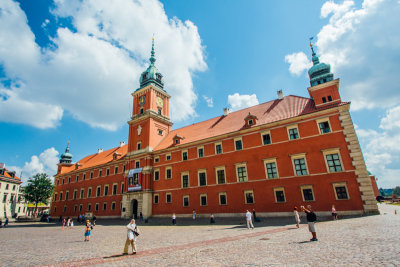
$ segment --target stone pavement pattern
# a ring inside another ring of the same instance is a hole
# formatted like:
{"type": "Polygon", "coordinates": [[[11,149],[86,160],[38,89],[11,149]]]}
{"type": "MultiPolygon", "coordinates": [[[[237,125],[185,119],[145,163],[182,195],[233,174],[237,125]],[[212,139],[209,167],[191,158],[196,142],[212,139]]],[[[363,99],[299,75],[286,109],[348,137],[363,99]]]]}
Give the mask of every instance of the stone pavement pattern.
{"type": "Polygon", "coordinates": [[[362,217],[317,223],[318,242],[308,242],[311,236],[305,224],[299,229],[294,228],[293,219],[282,219],[282,224],[276,225],[263,224],[253,230],[248,230],[242,225],[144,226],[140,228],[142,233],[138,242],[138,255],[109,257],[122,253],[126,235],[125,225],[96,225],[90,242],[83,242],[83,226],[77,226],[69,230],[62,230],[58,227],[43,227],[43,224],[27,224],[0,230],[0,266],[34,266],[39,265],[62,266],[156,266],[301,266],[400,266],[400,206],[380,205],[381,215],[362,217]],[[399,215],[393,215],[396,208],[399,215]]]}

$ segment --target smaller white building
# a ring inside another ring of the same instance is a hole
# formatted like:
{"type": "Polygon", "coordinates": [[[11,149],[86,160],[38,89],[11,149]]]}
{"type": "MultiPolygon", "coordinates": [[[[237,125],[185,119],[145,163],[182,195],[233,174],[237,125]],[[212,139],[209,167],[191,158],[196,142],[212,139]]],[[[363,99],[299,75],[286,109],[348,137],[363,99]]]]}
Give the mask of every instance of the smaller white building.
{"type": "Polygon", "coordinates": [[[4,223],[6,216],[10,220],[19,216],[25,216],[27,211],[27,205],[22,193],[21,186],[22,180],[16,176],[14,172],[6,170],[4,163],[0,163],[0,218],[4,223]]]}

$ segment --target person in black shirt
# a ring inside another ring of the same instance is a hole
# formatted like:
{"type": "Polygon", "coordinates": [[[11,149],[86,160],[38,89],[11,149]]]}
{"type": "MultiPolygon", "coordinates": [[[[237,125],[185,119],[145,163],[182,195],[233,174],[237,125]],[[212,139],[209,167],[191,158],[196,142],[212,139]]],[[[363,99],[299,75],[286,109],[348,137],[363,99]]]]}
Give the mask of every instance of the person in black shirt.
{"type": "Polygon", "coordinates": [[[302,212],[303,210],[306,214],[306,218],[308,223],[309,230],[312,234],[312,239],[309,240],[312,241],[318,241],[316,233],[315,223],[317,219],[317,217],[316,215],[311,208],[311,205],[308,205],[306,209],[304,206],[301,206],[302,212]]]}

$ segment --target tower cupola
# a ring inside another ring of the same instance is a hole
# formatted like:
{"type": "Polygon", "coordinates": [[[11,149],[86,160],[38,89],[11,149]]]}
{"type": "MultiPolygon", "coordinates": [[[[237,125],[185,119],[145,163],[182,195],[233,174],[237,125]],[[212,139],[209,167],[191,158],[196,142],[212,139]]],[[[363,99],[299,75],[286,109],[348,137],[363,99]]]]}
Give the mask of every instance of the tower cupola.
{"type": "Polygon", "coordinates": [[[313,48],[313,46],[311,42],[310,45],[312,52],[312,57],[313,65],[309,70],[308,72],[310,80],[310,85],[313,86],[331,81],[334,79],[334,75],[330,71],[330,65],[325,63],[321,63],[313,48]]]}
{"type": "Polygon", "coordinates": [[[138,90],[142,88],[151,83],[156,85],[160,88],[163,89],[164,84],[163,81],[163,76],[158,70],[155,66],[155,61],[156,61],[154,49],[154,39],[153,37],[152,42],[151,57],[149,58],[150,64],[148,68],[141,74],[140,79],[140,87],[138,90]]]}
{"type": "Polygon", "coordinates": [[[59,163],[61,164],[65,163],[67,164],[71,164],[72,162],[72,154],[69,153],[69,142],[68,140],[68,144],[66,148],[65,153],[64,153],[61,155],[59,163]]]}

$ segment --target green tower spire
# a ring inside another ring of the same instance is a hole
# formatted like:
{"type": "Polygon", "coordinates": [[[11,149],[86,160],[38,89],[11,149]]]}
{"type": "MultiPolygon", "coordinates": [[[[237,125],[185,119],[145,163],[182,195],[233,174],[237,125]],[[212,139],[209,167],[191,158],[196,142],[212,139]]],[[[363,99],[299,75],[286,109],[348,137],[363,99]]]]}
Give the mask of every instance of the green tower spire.
{"type": "Polygon", "coordinates": [[[313,65],[309,70],[308,72],[310,80],[310,85],[313,86],[324,83],[328,82],[334,79],[334,75],[330,71],[330,65],[325,63],[320,63],[319,58],[316,54],[314,50],[313,45],[310,39],[310,45],[312,53],[312,57],[313,65]]]}
{"type": "Polygon", "coordinates": [[[149,58],[150,64],[146,70],[141,74],[140,79],[140,88],[136,90],[139,90],[149,84],[153,84],[159,87],[159,88],[163,90],[164,83],[163,82],[163,76],[158,70],[154,64],[156,60],[155,56],[154,41],[154,36],[152,39],[151,57],[149,58]]]}
{"type": "Polygon", "coordinates": [[[65,163],[69,164],[72,163],[72,154],[69,153],[69,142],[70,144],[69,140],[68,143],[64,153],[61,155],[59,163],[65,163]]]}

